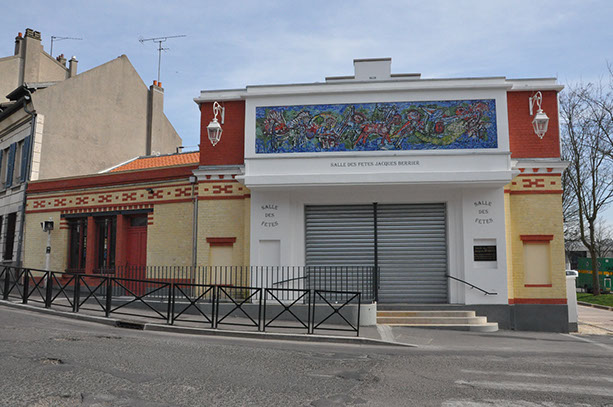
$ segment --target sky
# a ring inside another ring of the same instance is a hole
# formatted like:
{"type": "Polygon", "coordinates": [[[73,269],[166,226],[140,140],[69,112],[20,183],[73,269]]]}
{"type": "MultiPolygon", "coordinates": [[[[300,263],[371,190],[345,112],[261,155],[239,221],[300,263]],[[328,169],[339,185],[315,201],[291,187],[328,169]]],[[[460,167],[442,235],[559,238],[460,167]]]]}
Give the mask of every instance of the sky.
{"type": "Polygon", "coordinates": [[[161,79],[165,92],[165,112],[183,140],[185,147],[199,144],[199,112],[193,100],[201,90],[243,88],[248,85],[298,83],[323,81],[326,76],[352,75],[354,58],[392,57],[392,73],[421,73],[424,78],[489,76],[524,77],[557,77],[561,84],[598,80],[606,71],[606,61],[613,61],[613,30],[609,27],[613,16],[613,1],[568,0],[458,1],[385,1],[334,1],[269,1],[111,0],[105,1],[31,0],[26,3],[3,0],[0,10],[0,57],[14,54],[14,36],[28,27],[41,32],[45,50],[49,52],[51,36],[83,38],[79,40],[54,41],[53,55],[77,56],[81,73],[125,53],[148,86],[157,78],[157,44],[151,41],[140,43],[139,39],[179,35],[187,37],[169,39],[162,45],[168,49],[162,53],[161,79]]]}

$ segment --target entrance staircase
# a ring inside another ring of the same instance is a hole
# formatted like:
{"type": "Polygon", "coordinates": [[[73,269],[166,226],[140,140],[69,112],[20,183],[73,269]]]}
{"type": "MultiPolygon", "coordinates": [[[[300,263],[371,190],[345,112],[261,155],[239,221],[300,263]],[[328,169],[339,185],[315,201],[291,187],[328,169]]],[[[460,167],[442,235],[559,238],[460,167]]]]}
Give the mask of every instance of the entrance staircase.
{"type": "Polygon", "coordinates": [[[377,315],[377,324],[435,329],[443,329],[482,332],[494,332],[498,331],[498,322],[488,322],[487,317],[477,316],[475,311],[465,310],[419,310],[397,309],[401,307],[392,307],[395,309],[382,309],[380,306],[377,315]]]}

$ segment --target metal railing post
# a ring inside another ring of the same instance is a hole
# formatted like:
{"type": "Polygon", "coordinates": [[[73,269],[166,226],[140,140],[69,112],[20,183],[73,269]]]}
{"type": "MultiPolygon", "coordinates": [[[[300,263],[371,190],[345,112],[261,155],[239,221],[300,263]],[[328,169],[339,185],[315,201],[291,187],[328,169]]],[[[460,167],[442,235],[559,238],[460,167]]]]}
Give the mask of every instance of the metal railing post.
{"type": "Polygon", "coordinates": [[[105,311],[105,315],[107,318],[111,315],[110,314],[112,303],[112,278],[107,276],[106,279],[106,292],[105,311]]]}
{"type": "Polygon", "coordinates": [[[23,304],[27,304],[29,295],[29,280],[28,269],[24,269],[23,274],[24,281],[22,298],[22,302],[23,304]]]}
{"type": "Polygon", "coordinates": [[[360,322],[361,301],[361,294],[358,294],[358,306],[357,317],[356,328],[357,336],[359,336],[360,322]]]}
{"type": "Polygon", "coordinates": [[[213,324],[212,329],[217,329],[219,300],[220,294],[219,292],[220,288],[219,286],[215,285],[213,291],[213,324]]]}
{"type": "Polygon", "coordinates": [[[52,295],[53,294],[52,290],[53,282],[52,273],[49,271],[47,271],[45,276],[46,282],[46,293],[45,304],[45,308],[49,308],[51,307],[52,295]]]}
{"type": "Polygon", "coordinates": [[[264,324],[265,322],[262,318],[262,301],[263,289],[260,289],[260,293],[259,304],[260,311],[258,313],[258,328],[264,324]]]}
{"type": "Polygon", "coordinates": [[[171,325],[173,324],[174,310],[174,287],[175,287],[174,283],[171,283],[168,298],[167,322],[167,323],[171,325]]]}
{"type": "Polygon", "coordinates": [[[216,288],[214,285],[211,291],[212,291],[211,307],[212,309],[212,317],[211,328],[215,329],[216,327],[216,288]]]}
{"type": "Polygon", "coordinates": [[[81,277],[78,273],[77,275],[76,273],[74,282],[73,305],[73,312],[76,312],[75,313],[79,311],[80,303],[80,283],[81,277]]]}
{"type": "Polygon", "coordinates": [[[3,300],[8,300],[10,285],[10,277],[11,271],[9,267],[5,267],[5,276],[4,285],[3,300]]]}
{"type": "Polygon", "coordinates": [[[264,322],[263,323],[259,322],[258,331],[264,332],[265,331],[266,323],[266,312],[267,294],[267,290],[269,289],[263,288],[264,292],[263,299],[262,298],[262,291],[260,291],[259,309],[258,313],[258,317],[259,321],[263,320],[264,322]],[[263,307],[262,309],[262,305],[263,303],[263,307]],[[263,319],[262,317],[263,314],[263,319]]]}
{"type": "Polygon", "coordinates": [[[312,306],[313,301],[312,297],[312,293],[311,290],[308,290],[307,317],[307,334],[311,333],[312,322],[311,318],[311,314],[310,310],[312,306]]]}
{"type": "Polygon", "coordinates": [[[310,314],[310,322],[311,320],[310,328],[308,332],[309,334],[313,334],[314,330],[315,312],[315,307],[316,301],[315,290],[309,290],[311,294],[312,298],[308,311],[310,314]]]}
{"type": "Polygon", "coordinates": [[[379,267],[375,267],[374,270],[375,283],[374,284],[374,298],[375,302],[378,302],[379,286],[379,267]]]}

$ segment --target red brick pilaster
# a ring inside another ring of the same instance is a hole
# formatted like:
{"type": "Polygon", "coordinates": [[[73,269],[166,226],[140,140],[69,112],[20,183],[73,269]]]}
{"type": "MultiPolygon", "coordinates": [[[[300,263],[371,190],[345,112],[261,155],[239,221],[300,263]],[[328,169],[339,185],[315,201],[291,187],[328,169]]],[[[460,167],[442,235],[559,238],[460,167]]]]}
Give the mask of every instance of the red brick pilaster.
{"type": "Polygon", "coordinates": [[[89,216],[87,222],[87,246],[86,257],[85,274],[93,274],[94,269],[96,268],[97,258],[96,259],[97,251],[97,230],[95,220],[93,216],[89,216]]]}

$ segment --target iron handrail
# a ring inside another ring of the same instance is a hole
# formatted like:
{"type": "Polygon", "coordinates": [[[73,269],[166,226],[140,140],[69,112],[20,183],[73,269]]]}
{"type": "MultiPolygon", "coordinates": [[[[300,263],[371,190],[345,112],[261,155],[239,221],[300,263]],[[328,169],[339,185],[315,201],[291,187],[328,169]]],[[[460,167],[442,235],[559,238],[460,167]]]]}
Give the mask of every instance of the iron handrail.
{"type": "Polygon", "coordinates": [[[489,292],[483,289],[468,282],[447,274],[446,277],[457,281],[467,285],[470,286],[471,289],[476,289],[482,292],[486,295],[497,295],[498,293],[493,292],[489,292]]]}

